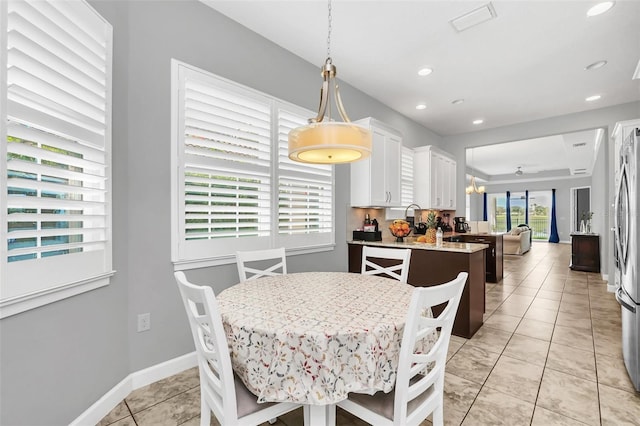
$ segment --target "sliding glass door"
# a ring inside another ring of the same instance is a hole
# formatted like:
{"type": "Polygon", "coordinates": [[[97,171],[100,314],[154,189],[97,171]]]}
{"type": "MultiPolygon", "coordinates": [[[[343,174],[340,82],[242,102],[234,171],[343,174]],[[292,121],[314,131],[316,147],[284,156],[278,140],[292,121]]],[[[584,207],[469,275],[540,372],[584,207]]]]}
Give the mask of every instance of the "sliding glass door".
{"type": "Polygon", "coordinates": [[[548,241],[550,235],[551,203],[551,191],[533,191],[529,193],[529,226],[532,228],[534,240],[543,240],[548,241]]]}
{"type": "Polygon", "coordinates": [[[512,228],[514,228],[521,224],[526,224],[526,210],[527,206],[526,201],[526,197],[524,192],[512,192],[511,195],[510,204],[511,220],[512,228]]]}
{"type": "MultiPolygon", "coordinates": [[[[525,192],[512,192],[510,198],[510,209],[512,229],[521,224],[528,224],[532,230],[534,240],[541,240],[548,241],[550,233],[551,191],[529,191],[528,201],[525,192]],[[527,209],[528,211],[528,222],[527,219],[527,209]]],[[[489,193],[487,196],[487,219],[492,232],[507,232],[507,222],[506,218],[507,212],[506,193],[489,193]]]]}
{"type": "Polygon", "coordinates": [[[487,196],[487,220],[489,221],[489,225],[492,232],[507,232],[506,221],[506,194],[489,193],[487,196]]]}

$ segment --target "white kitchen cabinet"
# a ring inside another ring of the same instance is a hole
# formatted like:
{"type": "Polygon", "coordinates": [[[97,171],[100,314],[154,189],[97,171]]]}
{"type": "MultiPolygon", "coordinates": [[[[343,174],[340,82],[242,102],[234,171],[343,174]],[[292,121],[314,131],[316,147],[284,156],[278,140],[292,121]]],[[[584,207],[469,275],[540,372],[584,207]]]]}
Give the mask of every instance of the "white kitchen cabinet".
{"type": "Polygon", "coordinates": [[[456,206],[456,162],[450,155],[430,145],[421,147],[414,148],[414,202],[419,205],[424,209],[451,210],[455,210],[456,206]]]}
{"type": "Polygon", "coordinates": [[[351,163],[351,207],[401,207],[401,161],[402,139],[400,132],[379,121],[372,118],[365,118],[354,123],[372,130],[372,155],[366,159],[351,163]]]}
{"type": "Polygon", "coordinates": [[[627,138],[633,129],[640,127],[640,118],[632,120],[617,122],[612,133],[611,138],[614,144],[614,175],[616,178],[616,186],[618,182],[617,179],[620,174],[620,160],[619,156],[620,148],[624,139],[627,138]]]}

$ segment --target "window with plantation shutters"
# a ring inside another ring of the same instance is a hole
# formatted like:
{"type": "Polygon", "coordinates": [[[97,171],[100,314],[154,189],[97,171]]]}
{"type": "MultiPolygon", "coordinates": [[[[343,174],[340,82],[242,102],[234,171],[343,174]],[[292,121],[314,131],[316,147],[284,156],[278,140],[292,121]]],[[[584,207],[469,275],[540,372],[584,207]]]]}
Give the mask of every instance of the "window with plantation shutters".
{"type": "Polygon", "coordinates": [[[110,143],[111,26],[105,21],[85,2],[33,1],[11,1],[0,4],[0,18],[2,22],[2,83],[3,87],[2,130],[3,176],[3,212],[2,285],[0,299],[2,317],[106,284],[111,273],[109,149],[110,143]]]}
{"type": "Polygon", "coordinates": [[[410,148],[402,146],[401,165],[401,205],[407,206],[413,203],[414,195],[414,191],[413,160],[413,150],[410,148]]]}
{"type": "Polygon", "coordinates": [[[184,269],[233,262],[236,251],[263,249],[283,246],[290,250],[326,249],[333,245],[333,167],[294,163],[288,159],[287,136],[290,129],[306,122],[313,113],[175,60],[172,64],[173,118],[172,122],[173,164],[172,186],[174,205],[172,216],[173,236],[172,257],[177,269],[184,269]]]}

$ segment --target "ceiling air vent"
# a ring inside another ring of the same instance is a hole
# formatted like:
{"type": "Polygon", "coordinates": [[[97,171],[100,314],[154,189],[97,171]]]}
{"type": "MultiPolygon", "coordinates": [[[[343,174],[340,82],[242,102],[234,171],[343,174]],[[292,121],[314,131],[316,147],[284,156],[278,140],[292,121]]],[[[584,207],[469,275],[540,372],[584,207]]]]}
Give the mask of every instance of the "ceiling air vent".
{"type": "Polygon", "coordinates": [[[573,146],[575,148],[579,147],[586,146],[586,142],[581,142],[583,143],[574,143],[573,146]]]}
{"type": "Polygon", "coordinates": [[[487,4],[473,10],[451,20],[450,23],[458,33],[487,21],[493,19],[497,16],[495,11],[491,3],[487,3],[487,4]]]}
{"type": "Polygon", "coordinates": [[[573,171],[575,172],[586,172],[586,168],[578,168],[573,171]]]}
{"type": "Polygon", "coordinates": [[[586,171],[574,171],[574,175],[577,175],[586,174],[586,171]]]}

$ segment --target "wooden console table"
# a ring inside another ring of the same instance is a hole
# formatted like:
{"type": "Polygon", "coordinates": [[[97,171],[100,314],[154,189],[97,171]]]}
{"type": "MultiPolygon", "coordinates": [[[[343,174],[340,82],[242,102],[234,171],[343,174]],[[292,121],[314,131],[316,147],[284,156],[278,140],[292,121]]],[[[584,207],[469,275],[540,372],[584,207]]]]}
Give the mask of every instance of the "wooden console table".
{"type": "Polygon", "coordinates": [[[570,268],[573,270],[591,272],[600,272],[600,257],[599,234],[573,233],[571,235],[572,247],[570,268]]]}

